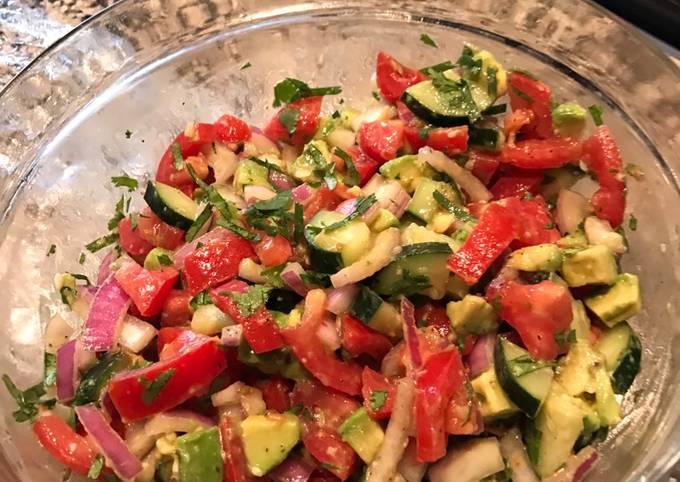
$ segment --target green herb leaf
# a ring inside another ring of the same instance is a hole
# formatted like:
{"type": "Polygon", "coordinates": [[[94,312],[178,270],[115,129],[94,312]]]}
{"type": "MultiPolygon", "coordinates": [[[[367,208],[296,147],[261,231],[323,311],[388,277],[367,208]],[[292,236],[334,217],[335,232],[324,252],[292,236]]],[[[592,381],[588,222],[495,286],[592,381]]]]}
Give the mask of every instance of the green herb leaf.
{"type": "Polygon", "coordinates": [[[206,183],[196,175],[195,171],[191,165],[187,164],[187,169],[192,179],[207,195],[209,204],[210,204],[216,208],[224,220],[233,219],[235,210],[219,193],[215,188],[206,183]]]}
{"type": "Polygon", "coordinates": [[[114,243],[118,240],[119,236],[117,232],[114,232],[96,239],[85,246],[88,251],[94,253],[114,243]]]}
{"type": "Polygon", "coordinates": [[[418,274],[414,275],[408,270],[404,270],[401,278],[396,280],[391,286],[388,294],[392,297],[395,297],[401,295],[407,296],[415,294],[430,287],[431,283],[430,278],[426,275],[420,275],[418,274]]]}
{"type": "MultiPolygon", "coordinates": [[[[508,361],[508,366],[514,378],[517,378],[547,367],[551,367],[555,366],[555,362],[536,361],[526,354],[508,361]]],[[[561,336],[566,336],[563,332],[561,336]]]]}
{"type": "Polygon", "coordinates": [[[351,187],[359,184],[360,180],[360,175],[356,168],[350,155],[339,147],[335,147],[334,153],[343,160],[345,166],[346,172],[343,179],[344,184],[351,187]]]}
{"type": "Polygon", "coordinates": [[[113,217],[108,221],[107,225],[108,229],[112,231],[116,229],[120,221],[125,218],[125,210],[126,212],[125,203],[125,197],[126,196],[122,195],[115,205],[115,209],[113,217]]]}
{"type": "Polygon", "coordinates": [[[142,396],[143,403],[146,405],[150,405],[159,395],[163,389],[175,374],[176,370],[171,368],[162,372],[153,380],[149,380],[141,376],[137,380],[144,388],[142,396]]]}
{"type": "Polygon", "coordinates": [[[381,97],[379,91],[374,91],[376,90],[372,91],[372,95],[375,100],[379,102],[381,101],[381,97]]]}
{"type": "Polygon", "coordinates": [[[184,169],[185,163],[180,144],[178,143],[172,143],[171,150],[175,169],[179,171],[184,169]]]}
{"type": "Polygon", "coordinates": [[[269,268],[262,270],[261,275],[265,280],[266,284],[275,288],[283,288],[284,284],[281,278],[281,274],[287,263],[282,263],[282,264],[269,268]]]}
{"type": "Polygon", "coordinates": [[[284,126],[289,134],[292,135],[295,133],[297,125],[300,115],[300,110],[292,108],[284,108],[280,113],[278,118],[280,123],[284,126]]]}
{"type": "Polygon", "coordinates": [[[625,170],[626,174],[632,177],[638,181],[642,180],[644,177],[644,172],[641,167],[637,165],[632,163],[625,164],[625,170]]]}
{"type": "Polygon", "coordinates": [[[272,198],[256,202],[250,205],[248,209],[254,211],[256,211],[260,213],[278,211],[290,208],[292,201],[292,191],[283,191],[272,198]]]}
{"type": "Polygon", "coordinates": [[[512,91],[520,98],[531,104],[533,104],[534,100],[532,97],[523,91],[514,86],[511,86],[512,91]]]}
{"type": "Polygon", "coordinates": [[[304,82],[297,79],[287,78],[277,83],[274,89],[274,101],[273,106],[277,107],[283,104],[288,104],[297,100],[309,97],[340,94],[342,90],[340,86],[312,88],[304,82]]]}
{"type": "Polygon", "coordinates": [[[218,225],[249,241],[259,242],[261,238],[255,233],[248,231],[247,229],[233,221],[222,219],[224,218],[219,218],[216,223],[218,225]]]}
{"type": "Polygon", "coordinates": [[[429,136],[429,131],[430,133],[431,128],[430,126],[426,126],[419,129],[419,135],[420,139],[425,140],[427,140],[429,136]]]}
{"type": "Polygon", "coordinates": [[[590,114],[595,125],[599,126],[603,124],[603,116],[604,110],[602,106],[598,105],[591,105],[587,108],[590,114]]]}
{"type": "Polygon", "coordinates": [[[548,230],[553,229],[557,226],[552,222],[549,222],[544,225],[544,228],[548,230]]]}
{"type": "Polygon", "coordinates": [[[575,343],[577,341],[576,332],[573,328],[572,330],[570,330],[568,335],[567,338],[567,342],[571,344],[571,343],[575,343]]]}
{"type": "Polygon", "coordinates": [[[497,75],[498,69],[494,67],[488,67],[486,70],[487,90],[488,94],[494,98],[497,96],[497,75]]]}
{"type": "Polygon", "coordinates": [[[101,454],[97,454],[91,465],[87,475],[89,479],[97,480],[100,476],[101,473],[104,466],[104,458],[101,454]]]}
{"type": "Polygon", "coordinates": [[[529,191],[527,191],[523,194],[521,199],[525,201],[529,201],[534,199],[534,195],[529,191]]]}
{"type": "Polygon", "coordinates": [[[329,231],[337,229],[345,226],[368,210],[377,200],[375,194],[368,195],[370,196],[357,198],[354,211],[341,220],[331,224],[322,228],[317,228],[319,232],[322,230],[329,231]]]}
{"type": "Polygon", "coordinates": [[[68,273],[72,276],[77,280],[85,281],[85,282],[87,286],[91,286],[92,284],[87,276],[82,274],[74,273],[68,273]]]}
{"type": "Polygon", "coordinates": [[[59,291],[62,303],[63,303],[71,307],[75,301],[77,296],[77,292],[73,288],[66,286],[62,286],[59,291]]]}
{"type": "Polygon", "coordinates": [[[199,306],[209,305],[214,304],[211,296],[207,290],[203,290],[191,299],[189,304],[192,310],[195,311],[197,310],[199,306]]]}
{"type": "Polygon", "coordinates": [[[295,203],[294,212],[294,240],[296,243],[300,243],[303,234],[304,226],[304,220],[303,215],[304,213],[302,204],[298,203],[295,203]]]}
{"type": "Polygon", "coordinates": [[[112,184],[116,187],[126,187],[130,193],[134,191],[138,188],[138,182],[137,180],[126,175],[119,176],[115,176],[111,177],[112,184]]]}
{"type": "Polygon", "coordinates": [[[443,208],[456,217],[459,221],[467,223],[476,223],[478,220],[463,208],[454,204],[443,194],[437,190],[433,192],[433,197],[438,204],[443,208]]]}
{"type": "Polygon", "coordinates": [[[189,242],[193,241],[198,233],[205,224],[211,218],[212,214],[212,206],[208,204],[194,221],[187,231],[185,235],[185,241],[189,242]]]}
{"type": "Polygon", "coordinates": [[[433,76],[433,74],[440,73],[455,68],[455,66],[451,61],[446,61],[441,63],[426,67],[420,70],[421,72],[430,76],[433,76]]]}
{"type": "Polygon", "coordinates": [[[157,259],[162,266],[171,266],[173,263],[172,259],[166,254],[165,255],[164,253],[157,256],[157,259]]]}
{"type": "Polygon", "coordinates": [[[507,104],[505,103],[501,103],[503,104],[493,105],[489,107],[484,111],[483,110],[482,115],[495,115],[505,113],[507,110],[507,104]]]}
{"type": "Polygon", "coordinates": [[[463,68],[464,74],[465,77],[473,80],[478,80],[481,74],[483,63],[481,59],[475,58],[473,50],[468,46],[464,46],[462,53],[457,62],[458,65],[463,68]]]}
{"type": "Polygon", "coordinates": [[[78,262],[81,266],[82,265],[84,264],[86,260],[86,254],[81,252],[79,257],[78,262]]]}
{"type": "Polygon", "coordinates": [[[286,411],[295,415],[299,415],[301,414],[303,409],[304,409],[304,405],[302,403],[298,403],[293,405],[286,411]]]}
{"type": "Polygon", "coordinates": [[[244,70],[251,67],[253,65],[249,62],[247,62],[241,66],[240,70],[244,70]]]}
{"type": "Polygon", "coordinates": [[[47,252],[46,257],[50,257],[52,255],[56,253],[56,246],[55,244],[51,244],[47,252]]]}
{"type": "Polygon", "coordinates": [[[124,134],[126,138],[126,139],[130,139],[132,135],[133,134],[131,130],[127,129],[124,134]]]}
{"type": "Polygon", "coordinates": [[[637,218],[632,214],[631,213],[628,224],[629,228],[631,231],[635,231],[637,230],[638,222],[637,218]]]}
{"type": "Polygon", "coordinates": [[[434,40],[427,34],[423,32],[420,36],[420,38],[421,42],[429,46],[434,48],[438,48],[438,46],[434,40]]]}
{"type": "Polygon", "coordinates": [[[262,285],[254,285],[249,287],[248,291],[244,293],[229,293],[229,294],[236,304],[240,314],[247,317],[251,315],[266,303],[271,289],[262,285]]]}
{"type": "Polygon", "coordinates": [[[300,274],[301,279],[306,285],[310,285],[317,286],[324,288],[330,286],[330,274],[318,272],[307,270],[300,274]]]}
{"type": "Polygon", "coordinates": [[[44,368],[43,385],[47,387],[56,386],[56,355],[49,353],[45,352],[44,357],[44,368]]]}
{"type": "Polygon", "coordinates": [[[369,405],[371,409],[375,412],[379,411],[384,405],[388,397],[388,391],[373,391],[370,396],[369,405]]]}
{"type": "Polygon", "coordinates": [[[35,419],[38,414],[38,406],[43,406],[50,409],[56,402],[54,399],[41,399],[46,393],[43,383],[37,384],[23,391],[18,388],[7,374],[3,374],[2,379],[8,391],[16,403],[18,408],[13,413],[14,420],[20,423],[35,419]]]}
{"type": "Polygon", "coordinates": [[[473,98],[468,82],[463,78],[455,80],[450,79],[442,74],[438,73],[433,73],[432,84],[438,92],[444,102],[448,103],[452,107],[462,110],[472,123],[479,118],[480,114],[479,108],[473,98]]]}

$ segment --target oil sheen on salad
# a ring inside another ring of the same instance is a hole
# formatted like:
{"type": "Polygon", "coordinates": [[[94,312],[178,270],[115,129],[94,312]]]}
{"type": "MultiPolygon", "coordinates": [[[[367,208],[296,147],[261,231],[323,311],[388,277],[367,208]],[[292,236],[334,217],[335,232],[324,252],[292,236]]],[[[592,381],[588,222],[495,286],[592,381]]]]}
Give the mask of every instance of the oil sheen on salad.
{"type": "MultiPolygon", "coordinates": [[[[622,418],[620,403],[640,370],[641,342],[628,321],[641,307],[638,276],[621,271],[619,261],[628,248],[624,227],[627,176],[640,178],[639,167],[625,165],[599,106],[581,106],[576,99],[563,99],[531,72],[506,69],[491,52],[466,44],[457,58],[424,68],[407,67],[385,52],[377,52],[374,93],[360,107],[344,102],[341,85],[316,87],[294,77],[280,80],[272,90],[274,113],[261,129],[229,113],[212,122],[191,122],[169,143],[148,183],[122,173],[110,180],[121,195],[105,235],[86,245],[72,269],[54,276],[56,314],[46,326],[44,381],[22,390],[6,375],[2,378],[17,404],[14,419],[30,424],[40,444],[68,473],[102,481],[171,482],[376,482],[579,481],[599,457],[595,447],[622,418]],[[76,271],[88,257],[102,258],[99,270],[88,277],[76,271]]],[[[425,49],[438,45],[425,33],[425,49]]],[[[626,227],[635,231],[637,221],[630,215],[626,227]]]]}

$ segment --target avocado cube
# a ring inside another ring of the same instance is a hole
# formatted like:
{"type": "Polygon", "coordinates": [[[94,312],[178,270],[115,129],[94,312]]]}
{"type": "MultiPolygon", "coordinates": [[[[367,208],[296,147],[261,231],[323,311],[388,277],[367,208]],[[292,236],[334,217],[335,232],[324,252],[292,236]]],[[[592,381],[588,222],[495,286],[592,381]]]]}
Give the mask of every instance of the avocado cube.
{"type": "Polygon", "coordinates": [[[498,327],[498,317],[492,306],[483,297],[468,294],[460,301],[449,302],[446,308],[450,323],[454,330],[459,336],[476,335],[483,335],[492,331],[498,327]]]}
{"type": "Polygon", "coordinates": [[[398,180],[404,189],[410,194],[415,190],[418,179],[425,177],[432,177],[434,170],[424,161],[420,160],[417,155],[406,155],[394,159],[382,165],[379,170],[380,174],[386,178],[391,179],[398,180]]]}
{"type": "Polygon", "coordinates": [[[564,278],[570,287],[578,287],[593,284],[602,284],[611,285],[616,280],[618,272],[615,255],[611,249],[602,245],[598,245],[579,250],[565,250],[563,253],[563,259],[561,272],[564,278]]]}
{"type": "Polygon", "coordinates": [[[190,433],[177,438],[176,448],[178,459],[180,481],[185,482],[221,482],[223,478],[223,465],[219,430],[216,426],[208,429],[190,433]]]}
{"type": "Polygon", "coordinates": [[[322,140],[313,140],[306,145],[301,155],[292,162],[289,168],[289,173],[294,177],[304,182],[315,181],[320,181],[318,171],[323,169],[332,162],[330,151],[326,142],[322,140]]]}
{"type": "Polygon", "coordinates": [[[339,428],[339,432],[344,442],[352,447],[366,464],[370,464],[383,443],[384,433],[380,425],[369,417],[365,408],[361,407],[352,413],[343,423],[339,428]]]}
{"type": "Polygon", "coordinates": [[[270,412],[263,415],[251,415],[241,422],[242,437],[247,464],[252,474],[259,477],[264,475],[284,460],[300,439],[300,423],[298,417],[288,412],[282,414],[274,412],[270,412]]]}
{"type": "Polygon", "coordinates": [[[383,231],[391,227],[399,227],[399,219],[391,212],[383,208],[380,208],[376,217],[370,224],[370,228],[374,233],[378,233],[383,231]]]}
{"type": "Polygon", "coordinates": [[[234,174],[234,187],[241,193],[245,185],[256,185],[271,188],[271,186],[268,181],[268,171],[266,167],[248,159],[244,159],[238,163],[238,166],[234,174]]]}
{"type": "Polygon", "coordinates": [[[631,317],[639,312],[641,308],[641,298],[638,278],[635,274],[623,273],[617,277],[613,285],[608,288],[605,292],[595,296],[586,299],[585,304],[592,312],[596,314],[601,321],[611,327],[624,320],[631,317]]]}
{"type": "Polygon", "coordinates": [[[518,270],[531,272],[540,271],[553,272],[560,268],[562,261],[562,254],[560,248],[554,244],[541,244],[522,248],[513,252],[508,260],[507,267],[518,270]]]}
{"type": "Polygon", "coordinates": [[[408,212],[428,223],[432,220],[436,213],[443,210],[433,196],[434,192],[438,191],[452,203],[460,206],[461,200],[458,194],[450,184],[421,177],[412,198],[407,208],[408,212]]]}
{"type": "Polygon", "coordinates": [[[572,233],[568,234],[557,241],[557,245],[563,249],[576,248],[584,248],[588,246],[588,241],[584,231],[582,229],[578,229],[572,233]]]}
{"type": "Polygon", "coordinates": [[[503,390],[497,378],[495,369],[493,366],[471,381],[471,385],[480,403],[480,411],[485,420],[490,420],[502,418],[515,414],[520,410],[512,403],[503,390]]]}
{"type": "Polygon", "coordinates": [[[150,270],[158,270],[173,264],[172,259],[172,252],[168,250],[162,248],[156,247],[149,252],[145,258],[143,265],[145,269],[150,270]]]}
{"type": "Polygon", "coordinates": [[[578,104],[573,102],[568,102],[558,105],[552,112],[552,116],[553,124],[556,130],[560,135],[565,136],[578,137],[585,126],[586,118],[586,110],[578,104]]]}

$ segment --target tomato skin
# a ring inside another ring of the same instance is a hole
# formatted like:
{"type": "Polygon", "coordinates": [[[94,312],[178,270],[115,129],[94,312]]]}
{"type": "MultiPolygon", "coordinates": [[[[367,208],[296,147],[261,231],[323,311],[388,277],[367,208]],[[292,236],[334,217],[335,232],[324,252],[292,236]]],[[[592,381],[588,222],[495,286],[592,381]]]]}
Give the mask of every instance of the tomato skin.
{"type": "Polygon", "coordinates": [[[494,175],[500,166],[499,155],[485,152],[472,150],[469,153],[470,170],[482,183],[488,186],[494,175]]]}
{"type": "Polygon", "coordinates": [[[268,235],[264,235],[261,241],[255,245],[255,252],[262,264],[267,267],[271,267],[279,265],[286,262],[292,255],[292,247],[290,243],[286,238],[279,234],[273,237],[268,235]]]}
{"type": "Polygon", "coordinates": [[[354,470],[357,464],[357,454],[349,445],[342,441],[341,437],[336,433],[327,429],[316,427],[312,427],[302,438],[303,445],[312,456],[318,461],[328,467],[328,470],[338,477],[342,481],[348,479],[354,470]]]}
{"type": "Polygon", "coordinates": [[[325,386],[317,380],[302,380],[297,382],[291,394],[291,401],[293,405],[301,404],[309,410],[315,423],[321,427],[333,431],[337,431],[340,426],[349,415],[361,406],[357,401],[343,393],[325,386]]]}
{"type": "Polygon", "coordinates": [[[591,198],[591,203],[595,213],[598,218],[609,221],[610,225],[615,228],[619,226],[623,223],[626,200],[624,190],[620,190],[605,188],[601,188],[595,192],[591,198]]]}
{"type": "Polygon", "coordinates": [[[554,223],[547,205],[541,196],[536,196],[532,199],[528,200],[521,200],[518,198],[506,198],[501,202],[506,203],[506,206],[514,210],[517,219],[521,221],[517,223],[516,239],[511,246],[514,249],[533,245],[556,242],[561,236],[554,223]]]}
{"type": "Polygon", "coordinates": [[[510,103],[513,111],[520,109],[525,109],[530,110],[533,114],[533,118],[524,130],[527,135],[531,137],[536,137],[540,139],[545,139],[553,135],[553,131],[550,98],[551,100],[551,92],[549,87],[541,81],[535,80],[519,72],[510,72],[508,79],[510,103]]]}
{"type": "Polygon", "coordinates": [[[404,134],[406,142],[408,142],[411,152],[417,152],[420,148],[426,146],[425,141],[421,133],[426,124],[414,115],[403,102],[397,100],[396,104],[398,116],[400,120],[404,123],[404,134]]]}
{"type": "Polygon", "coordinates": [[[270,376],[270,378],[259,383],[258,387],[261,391],[267,409],[277,411],[282,413],[290,409],[291,405],[290,396],[291,389],[289,384],[286,380],[279,376],[270,376]]]}
{"type": "Polygon", "coordinates": [[[181,335],[186,331],[190,329],[186,327],[163,327],[158,331],[157,340],[157,351],[159,355],[162,353],[165,346],[173,342],[181,335]]]}
{"type": "MultiPolygon", "coordinates": [[[[206,389],[210,384],[226,367],[226,358],[224,350],[211,338],[194,334],[194,338],[188,340],[175,356],[157,362],[145,368],[122,372],[114,376],[108,387],[108,393],[114,405],[125,422],[135,421],[177,406],[206,389]],[[157,397],[147,404],[143,401],[144,386],[138,381],[142,377],[151,382],[169,369],[175,369],[174,373],[162,388],[157,397]]],[[[164,347],[164,353],[173,345],[184,341],[183,337],[192,338],[189,330],[164,347]]]]}
{"type": "Polygon", "coordinates": [[[197,123],[195,126],[195,130],[198,135],[192,138],[187,137],[184,132],[180,133],[168,147],[161,158],[159,162],[156,174],[156,181],[177,187],[187,184],[194,184],[187,169],[177,170],[174,166],[174,158],[172,148],[173,144],[179,144],[182,155],[185,160],[193,156],[198,156],[203,145],[215,141],[215,133],[213,125],[197,123]]]}
{"type": "Polygon", "coordinates": [[[509,164],[522,169],[548,169],[561,167],[580,158],[583,151],[583,144],[578,140],[566,137],[562,138],[555,137],[544,139],[532,139],[515,142],[515,145],[506,144],[501,152],[500,158],[502,162],[509,164]]]}
{"type": "Polygon", "coordinates": [[[185,232],[162,221],[150,208],[146,207],[140,213],[137,219],[137,229],[139,236],[155,247],[159,247],[170,250],[175,250],[184,243],[185,232]]]}
{"type": "Polygon", "coordinates": [[[344,151],[351,156],[354,165],[359,174],[360,179],[359,184],[361,186],[365,185],[368,181],[377,171],[380,165],[380,163],[363,153],[360,148],[356,146],[352,146],[344,151]]]}
{"type": "Polygon", "coordinates": [[[139,262],[143,262],[147,254],[155,247],[151,244],[140,235],[139,229],[133,229],[131,219],[129,216],[120,221],[118,225],[119,239],[122,248],[134,259],[139,262]]]}
{"type": "Polygon", "coordinates": [[[203,290],[234,278],[238,273],[239,264],[243,258],[254,257],[255,254],[251,245],[248,241],[232,233],[228,233],[221,239],[212,241],[187,255],[184,260],[184,275],[188,292],[194,295],[203,290]]]}
{"type": "Polygon", "coordinates": [[[451,325],[445,307],[431,303],[427,303],[415,309],[415,317],[416,321],[423,321],[428,326],[434,327],[441,337],[445,338],[448,337],[451,332],[451,325]]]}
{"type": "Polygon", "coordinates": [[[377,56],[376,73],[376,79],[377,85],[383,98],[389,102],[396,102],[407,88],[428,78],[424,74],[417,70],[406,67],[384,52],[380,51],[377,56]]]}
{"type": "Polygon", "coordinates": [[[367,122],[362,124],[357,133],[358,143],[364,153],[381,164],[395,158],[399,149],[404,146],[404,125],[402,121],[396,120],[391,121],[383,121],[367,122]]]}
{"type": "Polygon", "coordinates": [[[440,128],[436,128],[427,130],[427,136],[425,140],[425,144],[433,149],[441,151],[450,156],[452,156],[467,151],[468,147],[468,126],[460,126],[462,127],[440,128]]]}
{"type": "Polygon", "coordinates": [[[305,310],[300,323],[293,327],[287,327],[281,331],[284,340],[291,348],[296,356],[309,371],[325,385],[353,396],[361,394],[361,368],[357,363],[340,361],[333,353],[329,353],[319,340],[316,332],[323,319],[325,308],[326,296],[323,290],[316,289],[309,292],[305,300],[305,310]]]}
{"type": "Polygon", "coordinates": [[[252,134],[250,126],[242,120],[234,116],[228,114],[224,114],[214,123],[216,140],[226,144],[246,141],[250,139],[252,134]]]}
{"type": "Polygon", "coordinates": [[[265,479],[253,476],[248,468],[242,441],[239,432],[238,421],[233,419],[229,415],[221,417],[218,424],[222,448],[222,453],[224,461],[224,469],[223,482],[254,482],[265,479]]]}
{"type": "Polygon", "coordinates": [[[365,325],[358,319],[348,314],[342,315],[342,345],[352,356],[358,356],[361,354],[366,354],[377,360],[381,360],[392,348],[392,344],[388,337],[372,329],[365,325]]]}
{"type": "Polygon", "coordinates": [[[301,99],[291,103],[281,109],[272,117],[263,130],[264,134],[271,139],[277,141],[283,141],[291,144],[299,148],[312,138],[319,126],[319,118],[323,96],[315,96],[301,99]],[[280,121],[278,116],[286,109],[294,109],[299,111],[299,116],[295,131],[292,136],[280,121]]]}
{"type": "Polygon", "coordinates": [[[169,327],[187,324],[191,321],[192,313],[189,304],[193,296],[185,290],[172,290],[166,299],[162,309],[160,322],[162,326],[169,327]]]}
{"type": "Polygon", "coordinates": [[[446,454],[447,439],[446,426],[446,412],[451,399],[454,393],[463,383],[465,379],[462,362],[460,354],[456,348],[431,355],[424,363],[422,370],[416,381],[415,407],[416,429],[416,457],[419,462],[434,462],[446,454]]]}
{"type": "Polygon", "coordinates": [[[528,192],[533,195],[537,194],[540,185],[543,178],[542,172],[527,171],[509,174],[499,178],[490,189],[491,193],[494,195],[494,199],[500,199],[508,197],[521,197],[528,192]]]}
{"type": "Polygon", "coordinates": [[[33,431],[42,447],[61,464],[81,475],[86,476],[97,454],[97,450],[87,437],[78,434],[62,419],[56,415],[48,413],[39,417],[33,425],[33,431]]]}
{"type": "Polygon", "coordinates": [[[388,379],[380,373],[373,370],[367,366],[365,366],[362,373],[362,395],[364,400],[363,404],[366,409],[368,414],[373,418],[379,420],[384,419],[388,419],[391,415],[394,403],[394,398],[396,394],[396,382],[388,379]],[[382,406],[377,411],[373,409],[373,405],[371,399],[374,392],[380,392],[382,391],[387,392],[387,396],[382,406]]]}
{"type": "Polygon", "coordinates": [[[506,115],[503,123],[503,127],[506,138],[509,143],[514,144],[514,140],[517,133],[526,125],[530,124],[534,119],[534,115],[532,111],[528,109],[521,109],[516,109],[506,115]]]}
{"type": "Polygon", "coordinates": [[[450,434],[461,435],[467,435],[479,433],[483,428],[483,421],[480,410],[478,401],[465,383],[461,383],[454,392],[446,411],[446,432],[450,434]]]}
{"type": "Polygon", "coordinates": [[[500,293],[501,317],[517,330],[523,342],[532,356],[538,359],[545,360],[555,359],[560,352],[561,347],[556,342],[555,335],[559,333],[565,333],[569,330],[572,319],[571,303],[572,299],[568,289],[549,280],[545,280],[537,284],[531,285],[523,285],[510,281],[500,293]]]}
{"type": "Polygon", "coordinates": [[[469,285],[475,284],[492,264],[510,244],[515,237],[515,219],[511,210],[497,203],[492,203],[483,211],[478,222],[459,251],[453,254],[448,261],[448,266],[451,271],[459,276],[469,285]]]}
{"type": "Polygon", "coordinates": [[[315,191],[308,203],[304,208],[303,213],[304,222],[307,223],[317,213],[322,210],[327,210],[332,211],[339,205],[342,200],[342,198],[333,191],[331,191],[324,185],[315,191]]]}
{"type": "Polygon", "coordinates": [[[126,293],[132,300],[135,306],[143,317],[148,317],[156,315],[161,312],[163,306],[179,276],[179,272],[171,267],[166,267],[159,270],[150,271],[143,268],[135,263],[128,263],[120,268],[114,275],[116,279],[126,293]]]}

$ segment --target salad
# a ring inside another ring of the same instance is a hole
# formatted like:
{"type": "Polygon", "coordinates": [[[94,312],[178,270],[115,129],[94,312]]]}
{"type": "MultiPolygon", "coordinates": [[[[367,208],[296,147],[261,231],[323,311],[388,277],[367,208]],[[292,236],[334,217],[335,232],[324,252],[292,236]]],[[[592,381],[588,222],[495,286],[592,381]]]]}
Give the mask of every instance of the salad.
{"type": "MultiPolygon", "coordinates": [[[[622,417],[620,403],[640,369],[641,343],[627,321],[641,306],[638,276],[620,271],[619,259],[628,249],[624,228],[626,174],[638,179],[643,173],[633,165],[624,167],[612,133],[602,121],[602,108],[563,100],[531,72],[507,69],[489,52],[466,44],[458,59],[415,70],[380,51],[377,56],[375,93],[362,110],[345,104],[340,86],[313,87],[298,79],[286,78],[273,88],[275,113],[261,130],[227,113],[213,123],[190,122],[162,154],[154,179],[145,183],[124,174],[111,179],[123,191],[105,235],[85,246],[89,252],[106,252],[94,277],[63,271],[53,281],[62,303],[45,329],[45,380],[23,391],[6,374],[2,379],[18,405],[13,418],[30,424],[41,446],[71,473],[103,481],[177,482],[468,481],[578,481],[598,458],[594,447],[622,417]],[[138,190],[144,206],[138,210],[129,205],[138,190]]],[[[423,41],[432,48],[437,44],[424,33],[423,41]]]]}

